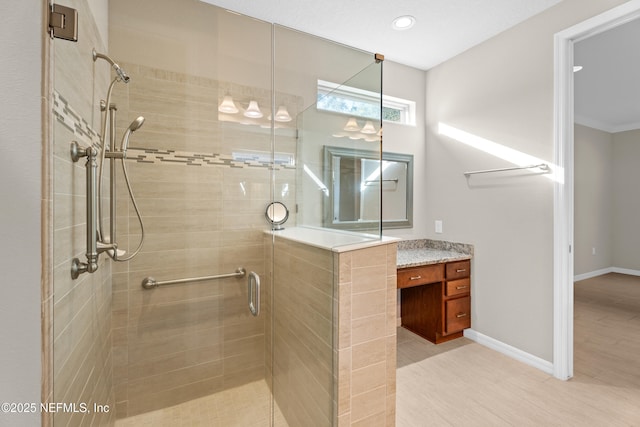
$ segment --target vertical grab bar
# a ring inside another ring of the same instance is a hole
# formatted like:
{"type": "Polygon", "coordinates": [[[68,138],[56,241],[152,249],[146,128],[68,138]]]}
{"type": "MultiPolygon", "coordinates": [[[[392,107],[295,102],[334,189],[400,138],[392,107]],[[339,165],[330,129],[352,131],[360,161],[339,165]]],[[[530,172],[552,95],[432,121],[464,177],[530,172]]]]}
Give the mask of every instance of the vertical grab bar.
{"type": "Polygon", "coordinates": [[[258,317],[260,310],[260,279],[258,274],[252,271],[248,274],[248,301],[249,309],[252,315],[258,317]]]}
{"type": "Polygon", "coordinates": [[[98,257],[97,226],[97,187],[98,183],[97,170],[98,167],[97,162],[98,150],[94,147],[83,148],[74,140],[71,145],[71,155],[73,162],[77,162],[82,157],[87,157],[86,168],[86,213],[87,217],[86,224],[86,244],[87,248],[86,253],[87,262],[83,263],[77,258],[73,258],[71,273],[73,279],[75,279],[81,274],[85,272],[94,273],[98,268],[98,257]]]}

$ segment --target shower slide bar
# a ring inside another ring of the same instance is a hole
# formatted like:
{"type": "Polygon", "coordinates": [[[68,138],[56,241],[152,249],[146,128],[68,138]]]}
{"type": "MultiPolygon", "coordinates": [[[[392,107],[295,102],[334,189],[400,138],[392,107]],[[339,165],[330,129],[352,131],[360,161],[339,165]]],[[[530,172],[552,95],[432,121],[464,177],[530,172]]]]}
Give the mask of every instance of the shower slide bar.
{"type": "Polygon", "coordinates": [[[156,288],[162,286],[176,284],[182,284],[201,281],[217,279],[236,277],[243,277],[246,275],[246,271],[243,267],[238,267],[234,273],[223,274],[191,278],[179,279],[163,281],[158,281],[152,277],[146,277],[142,282],[142,287],[145,289],[151,289],[156,288]]]}
{"type": "Polygon", "coordinates": [[[468,177],[472,175],[497,172],[517,170],[532,169],[539,169],[543,172],[546,173],[550,171],[549,165],[543,163],[536,165],[531,165],[516,167],[504,168],[483,170],[477,171],[472,171],[464,172],[464,176],[468,177]]]}

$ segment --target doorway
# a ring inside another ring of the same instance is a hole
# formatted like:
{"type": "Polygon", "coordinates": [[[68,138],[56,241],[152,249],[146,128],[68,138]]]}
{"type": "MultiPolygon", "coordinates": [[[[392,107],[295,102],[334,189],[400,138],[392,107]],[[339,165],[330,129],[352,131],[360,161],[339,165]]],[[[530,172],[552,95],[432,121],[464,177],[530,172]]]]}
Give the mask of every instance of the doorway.
{"type": "Polygon", "coordinates": [[[565,170],[565,181],[555,183],[554,200],[554,353],[554,377],[567,380],[573,376],[574,368],[574,351],[573,347],[574,327],[574,185],[574,71],[574,47],[575,43],[620,26],[640,17],[640,1],[633,0],[574,26],[555,35],[555,86],[554,90],[555,120],[555,159],[557,164],[565,170]]]}

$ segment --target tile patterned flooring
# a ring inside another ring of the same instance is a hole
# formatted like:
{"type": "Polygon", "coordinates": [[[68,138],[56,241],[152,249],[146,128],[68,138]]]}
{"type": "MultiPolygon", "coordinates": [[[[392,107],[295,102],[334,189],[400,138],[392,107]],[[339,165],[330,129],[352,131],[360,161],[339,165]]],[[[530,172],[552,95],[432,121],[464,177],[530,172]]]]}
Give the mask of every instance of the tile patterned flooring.
{"type": "MultiPolygon", "coordinates": [[[[261,380],[230,389],[217,393],[170,407],[122,419],[116,421],[115,427],[261,427],[270,427],[271,402],[269,389],[265,381],[261,380]]],[[[276,405],[274,427],[288,427],[276,405]]]]}
{"type": "Polygon", "coordinates": [[[464,338],[436,346],[401,328],[398,333],[397,427],[456,426],[595,426],[640,426],[640,312],[640,277],[609,274],[601,277],[577,282],[575,287],[574,377],[568,381],[560,381],[542,372],[464,338]]]}
{"type": "MultiPolygon", "coordinates": [[[[610,274],[578,282],[575,287],[575,377],[568,381],[560,381],[538,370],[463,338],[436,346],[403,329],[398,329],[397,412],[396,427],[459,426],[560,426],[565,427],[640,426],[640,303],[640,277],[610,274]]],[[[270,407],[268,387],[263,380],[169,408],[117,421],[115,427],[174,426],[222,426],[227,427],[268,426],[270,407]]],[[[287,425],[277,412],[275,427],[287,425]]]]}

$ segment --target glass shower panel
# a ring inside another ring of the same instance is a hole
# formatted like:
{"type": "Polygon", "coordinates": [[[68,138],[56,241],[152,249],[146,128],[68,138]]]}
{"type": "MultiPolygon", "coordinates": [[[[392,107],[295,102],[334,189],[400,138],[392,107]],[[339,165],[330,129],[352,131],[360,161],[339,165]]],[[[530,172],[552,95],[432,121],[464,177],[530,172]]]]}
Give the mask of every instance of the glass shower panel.
{"type": "Polygon", "coordinates": [[[382,137],[381,124],[381,70],[382,64],[374,61],[373,55],[369,55],[373,63],[327,93],[319,94],[317,104],[310,107],[298,116],[298,160],[302,165],[298,169],[298,183],[299,193],[298,202],[299,216],[298,225],[371,234],[375,239],[381,235],[381,186],[384,168],[381,158],[382,137]],[[327,103],[333,104],[335,113],[319,106],[327,103]]]}
{"type": "Polygon", "coordinates": [[[272,141],[269,107],[272,103],[271,48],[271,25],[193,0],[110,0],[107,46],[107,20],[92,12],[90,2],[71,0],[61,2],[77,9],[81,17],[78,43],[55,41],[54,146],[55,259],[53,349],[53,402],[95,403],[110,408],[105,414],[63,412],[55,414],[54,425],[92,425],[100,423],[130,425],[145,423],[145,416],[167,419],[186,413],[206,424],[271,426],[271,396],[266,380],[265,314],[251,315],[248,303],[248,277],[252,271],[262,278],[266,275],[263,235],[267,226],[263,212],[271,197],[271,163],[272,141]],[[129,258],[145,235],[141,251],[129,261],[115,262],[103,251],[96,271],[71,278],[71,261],[75,256],[85,261],[87,191],[84,161],[73,163],[68,153],[71,140],[77,140],[83,147],[108,145],[120,150],[124,141],[129,142],[124,161],[145,229],[139,223],[118,158],[116,175],[116,234],[110,228],[110,159],[103,160],[101,241],[117,241],[120,259],[129,258]],[[109,61],[93,59],[92,50],[110,56],[129,77],[129,82],[116,81],[106,107],[115,123],[104,132],[100,100],[106,100],[109,86],[117,76],[109,61]],[[243,272],[236,277],[169,283],[228,273],[243,272]],[[146,289],[141,285],[152,278],[162,286],[146,289]]]}
{"type": "MultiPolygon", "coordinates": [[[[132,81],[113,96],[118,106],[117,135],[122,134],[136,117],[145,116],[145,126],[132,137],[127,158],[130,174],[145,223],[145,245],[139,256],[128,263],[114,266],[114,357],[114,381],[119,419],[182,404],[199,414],[198,418],[223,425],[270,425],[271,397],[266,383],[264,314],[252,315],[248,304],[248,282],[250,273],[265,277],[265,259],[262,242],[266,222],[263,213],[270,200],[271,131],[270,126],[271,84],[271,25],[197,1],[111,0],[110,5],[110,52],[130,73],[132,81]],[[140,284],[150,276],[162,282],[231,274],[241,272],[237,277],[192,281],[145,289],[140,284]]],[[[119,181],[124,229],[122,234],[132,246],[142,235],[124,187],[119,181]]]]}
{"type": "MultiPolygon", "coordinates": [[[[282,121],[274,119],[274,176],[273,198],[288,205],[291,215],[280,234],[290,236],[293,240],[276,238],[273,247],[273,285],[268,288],[270,293],[271,327],[267,327],[267,340],[271,346],[272,387],[274,403],[274,426],[281,427],[298,425],[319,426],[337,425],[338,406],[337,337],[336,323],[337,309],[334,256],[331,250],[311,246],[295,241],[307,228],[315,228],[332,234],[337,231],[324,227],[324,208],[331,193],[325,175],[324,147],[341,144],[351,150],[367,149],[374,153],[372,162],[379,162],[380,140],[378,136],[371,142],[333,136],[342,130],[350,116],[320,110],[317,105],[319,81],[332,81],[366,90],[373,95],[373,103],[380,104],[381,65],[374,62],[374,55],[276,25],[274,30],[274,110],[287,109],[292,120],[282,121]],[[276,164],[279,157],[294,160],[285,166],[276,164]]],[[[371,225],[369,239],[379,239],[379,205],[373,212],[375,219],[371,225]]],[[[367,200],[375,205],[378,201],[367,194],[367,200]]],[[[371,118],[378,131],[380,119],[371,118]]]]}

